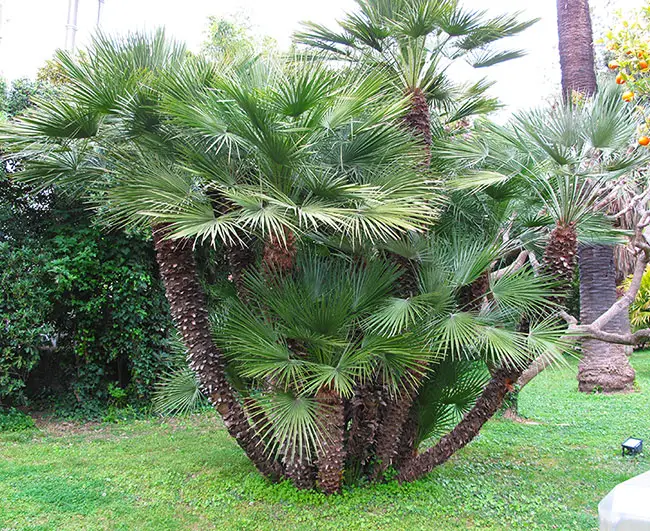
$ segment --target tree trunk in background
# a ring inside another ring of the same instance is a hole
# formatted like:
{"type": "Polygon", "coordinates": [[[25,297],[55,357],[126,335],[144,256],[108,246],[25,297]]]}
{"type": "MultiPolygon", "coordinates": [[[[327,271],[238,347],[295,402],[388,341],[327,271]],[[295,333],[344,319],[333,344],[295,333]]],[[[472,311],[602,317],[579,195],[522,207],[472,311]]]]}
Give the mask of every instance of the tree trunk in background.
{"type": "Polygon", "coordinates": [[[251,426],[234,390],[226,378],[224,360],[221,352],[213,342],[205,297],[198,279],[191,244],[186,241],[165,239],[165,227],[159,226],[154,231],[154,241],[157,259],[174,323],[181,334],[188,351],[188,362],[193,371],[197,374],[202,390],[220,414],[226,428],[262,474],[273,480],[279,479],[282,473],[279,463],[269,458],[264,445],[251,426]]]}
{"type": "Polygon", "coordinates": [[[562,88],[565,99],[570,100],[573,92],[578,92],[588,96],[595,94],[597,87],[593,42],[593,34],[588,0],[557,0],[557,14],[560,58],[562,77],[562,88]]]}
{"type": "MultiPolygon", "coordinates": [[[[580,392],[591,392],[596,390],[608,393],[632,391],[635,377],[635,370],[630,366],[626,346],[606,343],[591,339],[583,341],[583,358],[579,366],[578,377],[580,392]]],[[[590,324],[607,310],[617,300],[615,277],[614,257],[611,246],[586,246],[580,248],[580,275],[581,279],[580,292],[581,307],[580,318],[582,324],[590,324]]],[[[604,327],[606,331],[623,333],[629,330],[629,316],[624,313],[604,327]]]]}
{"type": "MultiPolygon", "coordinates": [[[[597,87],[594,59],[593,34],[588,0],[557,0],[560,59],[561,63],[563,92],[565,99],[569,100],[574,90],[589,96],[595,94],[597,87]]],[[[592,251],[580,252],[579,265],[581,275],[580,288],[581,318],[583,324],[590,323],[600,315],[594,312],[604,311],[616,302],[616,277],[614,259],[614,246],[599,246],[592,251]],[[583,271],[589,278],[583,279],[583,271]]],[[[598,341],[591,340],[583,342],[584,359],[581,364],[578,377],[580,390],[587,392],[601,386],[609,392],[629,390],[631,386],[630,377],[634,380],[634,373],[625,354],[625,348],[598,341]]],[[[629,316],[624,315],[621,320],[610,324],[609,331],[622,332],[629,330],[629,316]]]]}

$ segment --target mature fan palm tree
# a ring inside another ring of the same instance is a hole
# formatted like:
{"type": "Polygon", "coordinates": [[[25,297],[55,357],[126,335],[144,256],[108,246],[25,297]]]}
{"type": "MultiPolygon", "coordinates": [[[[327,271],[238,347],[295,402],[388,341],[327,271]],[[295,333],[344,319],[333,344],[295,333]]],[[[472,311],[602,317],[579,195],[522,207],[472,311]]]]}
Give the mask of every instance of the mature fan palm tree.
{"type": "Polygon", "coordinates": [[[496,234],[483,230],[473,239],[435,224],[438,191],[422,170],[422,153],[400,123],[408,110],[404,98],[386,98],[383,73],[334,70],[299,58],[276,62],[246,59],[219,65],[190,56],[159,33],[152,37],[132,36],[121,41],[99,37],[80,61],[62,53],[59,59],[70,83],[55,100],[45,101],[4,131],[2,142],[26,161],[21,178],[81,194],[94,206],[101,221],[114,227],[151,228],[172,314],[203,392],[221,415],[228,430],[262,473],[275,481],[286,476],[302,489],[317,484],[326,494],[340,491],[344,479],[381,478],[389,464],[401,470],[400,480],[409,480],[427,472],[469,442],[496,409],[507,389],[506,381],[529,363],[531,354],[561,350],[560,329],[545,317],[551,293],[547,281],[525,269],[487,279],[486,289],[478,294],[467,288],[502,262],[496,234]],[[215,328],[209,317],[205,294],[198,279],[192,247],[206,244],[228,253],[234,287],[215,328]],[[407,234],[420,250],[415,292],[406,297],[395,296],[400,270],[385,258],[385,246],[407,234]],[[401,430],[380,430],[387,416],[384,405],[408,395],[413,424],[405,441],[401,430]],[[419,442],[454,427],[453,434],[417,456],[419,442]],[[504,375],[482,389],[487,368],[504,375]],[[531,321],[528,330],[517,329],[522,313],[531,321]],[[478,416],[469,411],[479,393],[478,416]]]}
{"type": "Polygon", "coordinates": [[[491,85],[484,80],[469,87],[461,87],[448,76],[447,69],[452,62],[463,59],[474,68],[484,68],[523,56],[522,50],[502,50],[495,46],[498,41],[522,32],[536,21],[519,21],[517,16],[486,17],[484,13],[464,9],[457,0],[356,0],[357,11],[348,15],[341,21],[339,30],[332,30],[315,23],[306,23],[304,30],[295,35],[297,41],[324,52],[331,58],[364,63],[389,72],[393,90],[405,94],[409,100],[409,110],[405,117],[406,124],[423,142],[425,150],[429,151],[432,138],[432,128],[436,135],[441,127],[474,115],[492,111],[499,106],[496,100],[485,97],[485,92],[491,85]]]}
{"type": "Polygon", "coordinates": [[[291,64],[285,70],[259,65],[235,65],[222,75],[214,65],[187,57],[183,48],[169,43],[160,32],[151,39],[135,35],[122,41],[99,37],[81,61],[61,53],[60,61],[70,81],[60,99],[41,102],[39,107],[12,127],[5,139],[29,161],[24,177],[40,184],[78,188],[97,205],[105,221],[121,225],[151,225],[173,316],[188,348],[190,364],[198,372],[203,387],[231,432],[264,474],[277,477],[277,466],[269,467],[264,452],[224,374],[222,354],[211,341],[205,301],[196,274],[190,238],[233,245],[255,236],[278,248],[277,254],[291,254],[292,233],[309,230],[337,231],[356,238],[363,235],[371,239],[419,228],[432,214],[430,185],[408,167],[414,164],[409,141],[391,122],[401,105],[378,105],[380,78],[344,79],[321,68],[303,68],[293,77],[291,64]]]}
{"type": "MultiPolygon", "coordinates": [[[[557,0],[559,45],[563,94],[566,99],[572,98],[574,93],[593,96],[597,89],[594,59],[593,34],[588,0],[569,1],[557,0]]],[[[610,245],[582,245],[579,252],[581,322],[588,325],[615,303],[617,298],[614,247],[610,245]]],[[[631,391],[633,386],[634,372],[626,356],[626,346],[608,344],[597,340],[585,340],[582,345],[584,356],[578,371],[579,390],[589,392],[598,389],[606,392],[631,391]]],[[[629,319],[623,313],[611,326],[618,331],[630,331],[629,319]]]]}
{"type": "MultiPolygon", "coordinates": [[[[476,69],[483,68],[523,56],[522,50],[505,51],[494,45],[500,40],[519,33],[532,25],[535,21],[520,22],[516,16],[503,16],[490,19],[483,13],[464,9],[457,1],[437,0],[357,0],[357,11],[346,16],[340,23],[340,30],[331,30],[315,23],[306,23],[304,30],[295,36],[298,42],[323,52],[327,59],[343,60],[381,70],[389,77],[385,89],[389,94],[406,95],[409,105],[403,122],[420,142],[425,152],[424,170],[430,165],[432,139],[446,136],[445,129],[469,117],[490,112],[498,108],[498,102],[485,96],[491,84],[483,80],[471,86],[460,86],[449,77],[447,70],[453,61],[464,60],[476,69]]],[[[381,423],[380,429],[378,474],[391,463],[397,451],[403,458],[412,451],[407,443],[399,451],[391,434],[404,431],[406,438],[412,440],[414,429],[413,418],[408,419],[408,412],[415,397],[408,393],[395,399],[381,423]]],[[[417,251],[408,239],[387,246],[392,252],[392,260],[400,266],[403,272],[399,288],[401,295],[412,295],[417,291],[417,251]]],[[[468,292],[485,290],[487,286],[484,274],[468,292]]]]}
{"type": "MultiPolygon", "coordinates": [[[[647,157],[641,149],[632,150],[636,134],[632,111],[621,100],[615,87],[609,85],[587,102],[576,104],[572,102],[547,110],[536,111],[519,116],[513,125],[505,128],[489,125],[485,131],[479,131],[472,141],[457,149],[450,148],[448,154],[441,152],[446,161],[455,160],[476,170],[490,170],[458,180],[460,188],[473,188],[506,201],[507,211],[518,216],[529,227],[549,217],[555,222],[545,246],[543,262],[546,270],[562,282],[559,303],[572,279],[578,254],[578,240],[584,244],[584,252],[596,253],[606,245],[610,246],[618,241],[612,223],[601,211],[614,186],[646,163],[647,157]],[[530,218],[530,210],[539,221],[530,218]]],[[[628,389],[633,384],[634,376],[624,349],[605,344],[606,349],[592,349],[590,356],[598,352],[598,377],[593,372],[592,389],[597,386],[608,391],[628,389]]],[[[615,293],[608,293],[603,301],[582,308],[582,319],[589,322],[597,317],[615,301],[615,293]]],[[[615,289],[612,278],[598,278],[593,268],[583,264],[580,270],[585,272],[581,294],[593,284],[611,280],[610,291],[615,289]]],[[[611,260],[599,263],[597,269],[611,265],[611,260]]],[[[620,323],[614,322],[609,327],[619,327],[620,323]]]]}

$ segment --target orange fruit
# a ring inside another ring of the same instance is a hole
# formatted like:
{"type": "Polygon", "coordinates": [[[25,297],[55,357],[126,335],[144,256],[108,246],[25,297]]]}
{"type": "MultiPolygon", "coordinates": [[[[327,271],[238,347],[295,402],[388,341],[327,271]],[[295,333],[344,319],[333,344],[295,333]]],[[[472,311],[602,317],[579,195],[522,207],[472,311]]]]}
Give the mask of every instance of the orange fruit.
{"type": "Polygon", "coordinates": [[[627,91],[623,93],[622,98],[625,102],[630,102],[634,99],[635,95],[634,92],[630,91],[627,91]]]}
{"type": "Polygon", "coordinates": [[[645,56],[645,52],[643,51],[639,51],[637,55],[637,56],[639,59],[643,59],[645,56]]]}
{"type": "Polygon", "coordinates": [[[613,61],[609,63],[608,66],[611,70],[615,70],[619,68],[619,63],[615,61],[613,61]]]}
{"type": "Polygon", "coordinates": [[[648,146],[650,143],[650,138],[646,136],[641,136],[638,141],[641,146],[648,146]]]}
{"type": "Polygon", "coordinates": [[[618,74],[616,78],[616,83],[620,85],[627,83],[625,78],[622,74],[618,74]]]}
{"type": "Polygon", "coordinates": [[[639,69],[642,70],[646,70],[648,67],[648,62],[645,60],[641,60],[638,65],[639,69]]]}

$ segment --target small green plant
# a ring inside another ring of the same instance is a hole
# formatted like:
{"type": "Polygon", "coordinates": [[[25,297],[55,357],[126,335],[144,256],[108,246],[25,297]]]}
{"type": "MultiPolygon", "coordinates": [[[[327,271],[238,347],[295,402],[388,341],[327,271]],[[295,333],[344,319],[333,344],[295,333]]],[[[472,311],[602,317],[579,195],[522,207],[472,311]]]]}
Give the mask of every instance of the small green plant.
{"type": "MultiPolygon", "coordinates": [[[[629,311],[630,319],[630,323],[634,332],[646,328],[650,326],[650,266],[644,274],[642,280],[640,288],[634,301],[631,305],[629,311]]],[[[625,290],[629,289],[632,278],[630,275],[623,283],[621,287],[625,290]]]]}
{"type": "Polygon", "coordinates": [[[28,415],[14,408],[11,408],[7,410],[0,410],[0,432],[16,432],[29,430],[37,428],[36,427],[34,420],[28,415]]]}
{"type": "Polygon", "coordinates": [[[113,383],[109,383],[107,391],[109,396],[109,402],[114,406],[118,408],[122,408],[126,406],[128,398],[128,394],[126,390],[113,383]]]}

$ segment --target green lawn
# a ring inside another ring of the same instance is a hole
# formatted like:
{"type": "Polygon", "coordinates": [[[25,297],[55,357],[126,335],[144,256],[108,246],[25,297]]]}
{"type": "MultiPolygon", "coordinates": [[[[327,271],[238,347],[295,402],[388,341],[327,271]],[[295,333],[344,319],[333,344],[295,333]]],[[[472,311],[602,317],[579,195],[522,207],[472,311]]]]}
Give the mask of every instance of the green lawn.
{"type": "Polygon", "coordinates": [[[543,374],[521,394],[521,412],[536,423],[523,424],[494,419],[471,445],[425,479],[406,486],[391,484],[365,489],[354,489],[332,499],[316,494],[295,492],[289,485],[272,486],[260,478],[211,414],[173,421],[148,420],[125,424],[84,427],[46,426],[39,432],[0,435],[0,530],[103,530],[237,529],[242,530],[374,530],[543,529],[584,530],[597,528],[597,502],[616,484],[650,468],[650,459],[620,457],[619,444],[628,434],[650,439],[650,353],[634,355],[640,392],[626,396],[581,395],[576,391],[575,366],[543,374]]]}

